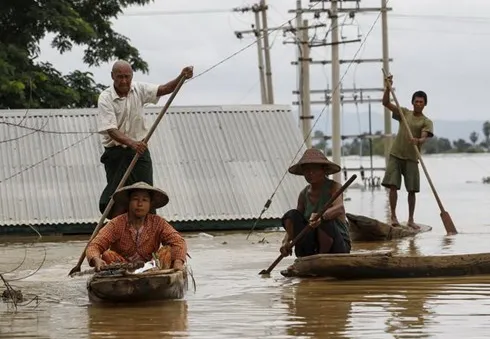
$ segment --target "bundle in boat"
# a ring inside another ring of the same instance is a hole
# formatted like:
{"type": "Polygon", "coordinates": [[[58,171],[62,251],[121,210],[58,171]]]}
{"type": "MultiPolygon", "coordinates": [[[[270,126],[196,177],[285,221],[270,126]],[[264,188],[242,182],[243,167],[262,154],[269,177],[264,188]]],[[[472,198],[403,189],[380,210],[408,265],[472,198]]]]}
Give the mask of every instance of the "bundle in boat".
{"type": "Polygon", "coordinates": [[[346,214],[349,224],[350,235],[352,241],[382,241],[414,236],[420,233],[428,232],[432,230],[432,227],[425,225],[418,225],[420,229],[414,229],[403,224],[395,227],[375,219],[360,215],[355,215],[348,213],[346,214]]]}
{"type": "Polygon", "coordinates": [[[168,269],[160,270],[156,269],[138,273],[124,271],[108,274],[102,272],[94,274],[87,282],[88,297],[91,302],[100,303],[104,302],[117,303],[121,302],[128,303],[177,299],[183,298],[188,287],[187,271],[168,269]]]}
{"type": "Polygon", "coordinates": [[[300,258],[295,261],[291,268],[281,273],[286,276],[307,277],[327,277],[339,279],[365,279],[398,278],[440,277],[480,275],[490,274],[490,253],[425,256],[395,256],[390,253],[374,253],[368,254],[358,253],[356,254],[321,254],[300,258]]]}

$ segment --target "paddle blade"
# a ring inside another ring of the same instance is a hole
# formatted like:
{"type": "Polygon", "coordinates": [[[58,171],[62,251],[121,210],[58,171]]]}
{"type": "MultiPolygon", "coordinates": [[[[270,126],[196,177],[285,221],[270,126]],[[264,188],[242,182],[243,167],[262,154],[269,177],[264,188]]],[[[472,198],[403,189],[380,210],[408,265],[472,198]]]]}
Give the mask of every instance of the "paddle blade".
{"type": "Polygon", "coordinates": [[[72,268],[68,275],[69,276],[71,277],[72,276],[76,273],[79,273],[81,268],[78,266],[74,266],[76,267],[72,268]]]}
{"type": "Polygon", "coordinates": [[[458,234],[458,233],[454,224],[448,212],[447,211],[443,211],[440,215],[444,226],[447,232],[447,235],[453,235],[458,234]]]}

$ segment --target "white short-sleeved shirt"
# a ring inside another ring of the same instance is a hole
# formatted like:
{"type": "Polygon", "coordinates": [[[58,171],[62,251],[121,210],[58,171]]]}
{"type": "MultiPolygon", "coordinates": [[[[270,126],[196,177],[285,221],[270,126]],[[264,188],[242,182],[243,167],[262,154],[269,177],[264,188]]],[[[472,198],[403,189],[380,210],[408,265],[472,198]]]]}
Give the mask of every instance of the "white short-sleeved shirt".
{"type": "Polygon", "coordinates": [[[157,104],[160,97],[157,97],[158,85],[140,82],[132,82],[131,89],[126,97],[119,97],[112,85],[103,91],[98,98],[97,130],[102,136],[102,143],[104,147],[113,147],[121,144],[110,138],[107,131],[115,128],[134,140],[141,141],[146,136],[148,129],[145,124],[143,106],[148,103],[157,104]]]}

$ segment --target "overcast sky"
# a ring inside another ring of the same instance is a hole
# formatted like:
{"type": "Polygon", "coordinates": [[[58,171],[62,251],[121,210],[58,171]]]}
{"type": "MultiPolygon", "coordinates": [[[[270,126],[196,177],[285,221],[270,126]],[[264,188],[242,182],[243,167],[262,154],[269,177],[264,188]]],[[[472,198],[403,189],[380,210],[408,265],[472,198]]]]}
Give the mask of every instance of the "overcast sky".
{"type": "MultiPolygon", "coordinates": [[[[466,0],[463,7],[461,0],[391,0],[388,5],[394,9],[388,14],[390,55],[394,60],[391,66],[399,99],[403,105],[408,105],[412,91],[423,89],[428,93],[429,102],[426,112],[433,119],[458,120],[480,120],[489,118],[488,97],[489,68],[490,4],[489,0],[466,0]]],[[[252,4],[252,1],[234,0],[165,0],[149,6],[128,9],[125,14],[114,22],[115,30],[127,36],[149,64],[150,74],[135,73],[135,80],[163,83],[178,75],[183,66],[194,65],[196,75],[253,41],[251,34],[239,41],[233,31],[248,29],[253,22],[253,13],[162,14],[166,12],[226,9],[252,4]],[[143,16],[133,15],[138,13],[149,13],[143,16]]],[[[256,44],[206,74],[186,84],[174,102],[179,105],[260,104],[256,44]]],[[[282,43],[292,39],[279,32],[271,33],[272,49],[272,67],[275,103],[288,105],[297,98],[291,94],[296,85],[296,68],[289,63],[295,59],[295,45],[282,43]]],[[[359,30],[362,40],[368,38],[358,57],[377,58],[382,57],[381,32],[381,20],[378,21],[371,33],[367,34],[379,13],[357,14],[354,21],[347,19],[346,24],[355,24],[344,28],[345,39],[356,39],[359,30]]],[[[346,64],[341,67],[341,77],[347,71],[344,80],[344,87],[377,87],[382,86],[381,64],[364,64],[348,69],[346,64]]],[[[41,59],[48,60],[64,73],[77,69],[89,70],[82,62],[81,48],[62,56],[49,47],[50,41],[45,39],[42,44],[41,59]]],[[[296,0],[269,0],[269,27],[277,26],[295,17],[287,11],[294,8],[296,0]]],[[[311,70],[311,89],[323,89],[329,84],[332,88],[330,67],[312,65],[311,70]]],[[[97,81],[109,85],[111,64],[91,69],[97,81]]],[[[341,58],[351,58],[360,47],[360,42],[340,46],[341,58]]],[[[317,47],[312,50],[312,59],[330,58],[330,47],[317,47]]],[[[382,0],[362,0],[362,7],[378,7],[382,0]]],[[[303,0],[303,7],[311,6],[308,0],[303,0]]],[[[320,99],[320,95],[314,95],[311,100],[320,99]]],[[[314,23],[313,16],[304,16],[314,23]]],[[[317,106],[312,109],[322,110],[323,106],[317,106]]],[[[375,110],[380,110],[380,104],[376,104],[375,110]]],[[[381,92],[372,95],[380,98],[381,92]]],[[[325,13],[320,19],[325,23],[325,13]]]]}

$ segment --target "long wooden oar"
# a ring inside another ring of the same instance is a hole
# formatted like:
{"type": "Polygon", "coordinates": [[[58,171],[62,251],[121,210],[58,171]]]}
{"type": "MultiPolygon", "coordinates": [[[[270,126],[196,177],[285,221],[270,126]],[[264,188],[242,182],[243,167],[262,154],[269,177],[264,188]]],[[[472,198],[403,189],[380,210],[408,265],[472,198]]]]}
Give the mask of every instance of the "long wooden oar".
{"type": "MultiPolygon", "coordinates": [[[[323,214],[335,201],[345,190],[358,176],[354,173],[349,179],[342,187],[337,190],[334,194],[327,202],[324,206],[323,210],[314,217],[311,222],[317,221],[323,214]]],[[[290,249],[306,234],[313,228],[308,225],[288,244],[288,248],[290,249]]],[[[258,275],[268,275],[277,265],[285,256],[281,253],[279,257],[270,265],[268,269],[260,271],[258,275]]]]}
{"type": "MultiPolygon", "coordinates": [[[[441,211],[440,216],[448,235],[452,235],[458,233],[452,220],[448,212],[444,208],[441,200],[433,184],[430,176],[422,158],[421,154],[417,145],[413,144],[415,150],[429,184],[439,207],[440,211],[441,211]]],[[[396,105],[403,124],[407,131],[410,139],[412,139],[413,135],[402,111],[399,103],[392,87],[389,81],[386,81],[386,85],[387,85],[392,95],[396,105]]],[[[389,76],[383,68],[382,70],[386,80],[389,76]]]]}
{"type": "MultiPolygon", "coordinates": [[[[81,266],[85,258],[85,253],[87,248],[90,243],[95,237],[103,226],[103,224],[109,213],[114,204],[112,196],[97,226],[93,232],[80,257],[77,264],[69,273],[70,277],[74,272],[80,272],[81,266]]],[[[146,144],[150,138],[161,120],[167,111],[172,102],[185,81],[186,80],[184,76],[181,76],[176,88],[174,90],[151,127],[148,133],[143,140],[146,144]]],[[[116,189],[117,190],[124,186],[132,170],[136,164],[140,156],[137,152],[131,162],[119,184],[116,189]]]]}

